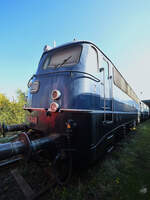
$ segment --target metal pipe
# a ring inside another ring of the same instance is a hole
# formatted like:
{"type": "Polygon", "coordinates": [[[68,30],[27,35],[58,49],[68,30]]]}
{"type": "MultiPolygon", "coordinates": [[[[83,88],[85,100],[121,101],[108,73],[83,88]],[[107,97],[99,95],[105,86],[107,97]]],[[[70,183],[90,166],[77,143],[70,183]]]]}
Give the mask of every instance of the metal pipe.
{"type": "Polygon", "coordinates": [[[4,137],[6,132],[19,131],[24,131],[29,129],[29,128],[27,124],[22,124],[8,125],[3,124],[5,123],[0,123],[0,131],[3,135],[4,137]]]}
{"type": "Polygon", "coordinates": [[[7,159],[15,155],[21,154],[24,153],[24,152],[26,148],[25,144],[21,143],[23,142],[18,141],[13,143],[9,142],[11,143],[0,144],[0,160],[7,159]]]}
{"type": "Polygon", "coordinates": [[[31,153],[34,152],[45,149],[52,147],[53,144],[54,146],[54,141],[60,136],[58,135],[52,135],[48,137],[44,137],[40,139],[35,139],[37,140],[30,141],[27,135],[28,134],[22,133],[22,135],[20,137],[20,141],[12,142],[1,144],[0,145],[0,160],[8,159],[9,158],[15,155],[23,154],[25,156],[30,156],[31,153]]]}
{"type": "Polygon", "coordinates": [[[54,142],[54,138],[49,137],[45,137],[45,138],[35,140],[31,142],[32,151],[35,152],[42,149],[46,149],[50,147],[50,144],[54,142]]]}
{"type": "Polygon", "coordinates": [[[28,126],[25,124],[15,124],[17,125],[12,125],[6,126],[7,133],[8,132],[15,131],[19,131],[28,129],[28,126]]]}

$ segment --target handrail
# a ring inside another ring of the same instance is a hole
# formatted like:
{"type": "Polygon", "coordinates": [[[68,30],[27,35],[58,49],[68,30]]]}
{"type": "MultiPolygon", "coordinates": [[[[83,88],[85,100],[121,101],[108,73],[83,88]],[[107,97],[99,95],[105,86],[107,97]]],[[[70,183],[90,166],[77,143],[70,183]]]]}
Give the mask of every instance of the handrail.
{"type": "Polygon", "coordinates": [[[86,72],[78,71],[72,70],[74,71],[70,70],[63,70],[65,71],[61,71],[49,72],[41,74],[35,74],[30,78],[28,82],[28,86],[29,86],[29,82],[33,79],[33,77],[44,75],[58,73],[68,72],[72,73],[72,72],[84,74],[91,76],[91,77],[96,80],[93,81],[100,82],[101,82],[100,79],[99,79],[91,74],[86,72]]]}
{"type": "Polygon", "coordinates": [[[29,80],[27,84],[28,88],[30,87],[29,84],[31,80],[35,77],[35,74],[33,75],[32,76],[29,80]]]}

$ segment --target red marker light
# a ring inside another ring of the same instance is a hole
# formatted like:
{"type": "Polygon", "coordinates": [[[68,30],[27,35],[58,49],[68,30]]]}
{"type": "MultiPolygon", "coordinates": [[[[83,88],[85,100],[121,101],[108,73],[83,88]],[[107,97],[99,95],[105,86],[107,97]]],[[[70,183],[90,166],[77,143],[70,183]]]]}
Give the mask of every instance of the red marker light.
{"type": "Polygon", "coordinates": [[[50,112],[54,112],[58,111],[59,108],[59,104],[55,103],[57,102],[52,102],[50,105],[50,110],[49,108],[50,112]]]}

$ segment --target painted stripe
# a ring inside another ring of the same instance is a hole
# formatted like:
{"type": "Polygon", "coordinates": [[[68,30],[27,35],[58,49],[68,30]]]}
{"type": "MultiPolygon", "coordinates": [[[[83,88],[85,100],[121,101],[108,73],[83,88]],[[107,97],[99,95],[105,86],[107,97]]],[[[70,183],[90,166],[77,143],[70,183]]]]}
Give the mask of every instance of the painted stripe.
{"type": "MultiPolygon", "coordinates": [[[[99,113],[114,114],[138,114],[138,110],[137,112],[128,112],[114,111],[109,111],[97,110],[83,109],[66,109],[62,108],[58,111],[60,112],[64,112],[62,111],[69,112],[82,112],[95,113],[99,113]]],[[[30,110],[41,111],[45,111],[48,109],[42,108],[37,108],[27,107],[23,109],[26,110],[30,110]]]]}
{"type": "Polygon", "coordinates": [[[82,109],[62,109],[64,108],[60,109],[60,112],[66,111],[67,112],[81,112],[96,113],[106,113],[110,114],[108,113],[115,114],[138,114],[138,112],[128,112],[114,111],[105,111],[105,112],[102,110],[96,110],[82,109]]]}

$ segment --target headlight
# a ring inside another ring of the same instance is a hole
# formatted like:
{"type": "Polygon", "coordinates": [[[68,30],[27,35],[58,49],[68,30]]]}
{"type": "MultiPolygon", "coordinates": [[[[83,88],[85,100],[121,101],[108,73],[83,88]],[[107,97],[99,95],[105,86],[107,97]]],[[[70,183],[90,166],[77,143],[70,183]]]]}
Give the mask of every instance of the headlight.
{"type": "Polygon", "coordinates": [[[52,102],[50,105],[50,109],[49,110],[50,112],[54,112],[58,111],[59,107],[59,104],[55,103],[57,102],[52,102]]]}
{"type": "Polygon", "coordinates": [[[30,93],[37,93],[39,89],[40,84],[38,80],[35,81],[30,84],[30,93]]]}
{"type": "Polygon", "coordinates": [[[58,90],[53,90],[51,94],[51,99],[55,100],[60,98],[61,94],[62,93],[58,90]]]}

